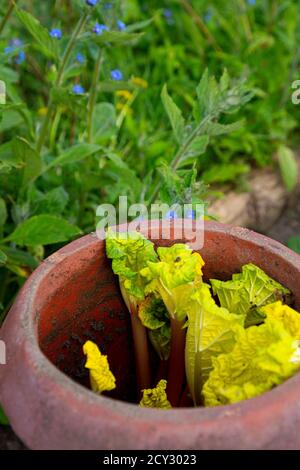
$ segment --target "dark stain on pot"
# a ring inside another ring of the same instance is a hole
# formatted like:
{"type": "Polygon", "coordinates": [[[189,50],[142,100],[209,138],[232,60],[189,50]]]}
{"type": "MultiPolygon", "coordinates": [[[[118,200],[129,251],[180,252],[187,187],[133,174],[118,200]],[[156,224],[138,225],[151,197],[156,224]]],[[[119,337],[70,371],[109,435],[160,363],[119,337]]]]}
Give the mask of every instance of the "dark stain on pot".
{"type": "Polygon", "coordinates": [[[83,335],[83,336],[87,338],[87,340],[92,340],[90,341],[96,342],[96,338],[95,334],[94,334],[89,330],[88,330],[84,332],[83,335]]]}
{"type": "Polygon", "coordinates": [[[127,329],[126,327],[115,327],[115,330],[114,331],[118,334],[122,334],[126,333],[127,329]]]}
{"type": "Polygon", "coordinates": [[[112,336],[110,335],[106,335],[103,337],[103,341],[106,343],[110,343],[112,340],[112,336]]]}
{"type": "Polygon", "coordinates": [[[91,328],[95,331],[99,332],[104,331],[105,327],[105,325],[103,321],[100,321],[92,320],[90,323],[91,328]]]}

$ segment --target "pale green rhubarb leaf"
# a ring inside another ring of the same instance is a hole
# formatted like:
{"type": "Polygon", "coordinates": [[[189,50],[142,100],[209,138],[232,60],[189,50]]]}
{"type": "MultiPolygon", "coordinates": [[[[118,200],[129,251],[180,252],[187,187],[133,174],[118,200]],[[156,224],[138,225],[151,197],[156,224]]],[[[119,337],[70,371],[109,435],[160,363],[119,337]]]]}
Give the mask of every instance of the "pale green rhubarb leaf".
{"type": "Polygon", "coordinates": [[[202,269],[204,262],[200,254],[193,252],[186,244],[175,244],[170,247],[160,247],[157,249],[159,261],[155,263],[149,261],[146,268],[142,269],[141,273],[148,282],[146,289],[146,293],[151,293],[162,298],[165,305],[170,316],[179,320],[183,320],[186,316],[186,305],[191,295],[202,282],[202,269]]]}
{"type": "Polygon", "coordinates": [[[278,319],[267,318],[264,324],[250,327],[246,329],[241,328],[236,331],[236,342],[232,351],[227,354],[222,354],[212,360],[213,368],[203,389],[203,394],[206,406],[214,406],[230,404],[254,397],[274,388],[300,370],[300,356],[299,341],[292,336],[278,319]]]}
{"type": "Polygon", "coordinates": [[[243,326],[244,321],[244,317],[240,315],[231,314],[228,310],[217,305],[211,295],[210,288],[207,284],[203,283],[193,296],[188,305],[187,311],[188,317],[188,325],[186,341],[185,358],[187,381],[195,404],[200,405],[202,399],[201,394],[203,385],[207,379],[212,367],[212,358],[222,353],[231,351],[235,343],[235,337],[234,332],[236,327],[243,326]]]}
{"type": "Polygon", "coordinates": [[[217,295],[221,306],[228,309],[231,312],[244,315],[246,316],[245,327],[264,322],[265,315],[257,308],[276,301],[277,300],[284,300],[288,302],[291,296],[291,292],[279,283],[268,276],[265,272],[255,265],[251,263],[243,266],[242,273],[233,275],[231,280],[225,282],[220,280],[212,279],[211,283],[214,295],[217,295]]]}
{"type": "Polygon", "coordinates": [[[138,232],[116,233],[109,229],[106,234],[106,249],[107,257],[112,259],[112,266],[113,272],[119,276],[120,286],[124,300],[130,312],[136,311],[138,302],[144,299],[145,295],[145,289],[147,282],[144,276],[141,276],[140,271],[147,266],[148,262],[156,263],[157,255],[154,248],[154,244],[138,232]]]}
{"type": "Polygon", "coordinates": [[[170,409],[171,405],[168,400],[166,390],[167,384],[167,380],[160,380],[156,387],[152,389],[145,389],[141,392],[143,392],[143,397],[140,402],[140,406],[143,407],[153,408],[170,409]]]}
{"type": "Polygon", "coordinates": [[[143,325],[148,328],[149,338],[154,348],[162,360],[167,360],[170,354],[171,338],[171,329],[169,316],[165,306],[161,298],[157,298],[153,295],[149,295],[139,304],[138,315],[143,325]]]}

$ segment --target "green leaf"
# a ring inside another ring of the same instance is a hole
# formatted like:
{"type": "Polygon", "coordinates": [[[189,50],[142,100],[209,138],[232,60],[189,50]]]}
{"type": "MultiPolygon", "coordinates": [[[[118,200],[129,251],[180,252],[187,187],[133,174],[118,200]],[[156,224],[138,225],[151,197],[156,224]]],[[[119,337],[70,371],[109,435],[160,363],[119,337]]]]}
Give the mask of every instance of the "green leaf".
{"type": "Polygon", "coordinates": [[[32,217],[21,224],[14,231],[7,239],[21,246],[47,245],[67,241],[73,238],[81,233],[81,230],[77,227],[71,224],[65,220],[59,217],[51,215],[38,215],[32,217]]]}
{"type": "Polygon", "coordinates": [[[287,331],[282,323],[276,319],[270,318],[263,324],[259,326],[253,326],[247,329],[239,328],[235,336],[236,342],[232,351],[227,354],[222,354],[213,359],[213,369],[203,389],[203,393],[205,400],[205,406],[214,406],[230,404],[254,397],[272,389],[300,370],[299,350],[298,341],[287,331]]]}
{"type": "Polygon", "coordinates": [[[149,337],[150,341],[161,360],[168,360],[170,356],[171,346],[171,328],[169,324],[164,324],[163,326],[155,330],[149,330],[149,337]]]}
{"type": "Polygon", "coordinates": [[[32,270],[33,270],[38,267],[39,263],[36,258],[35,258],[29,253],[28,252],[19,250],[19,249],[6,246],[2,246],[1,249],[7,257],[7,261],[8,265],[11,265],[24,267],[28,267],[32,270]]]}
{"type": "Polygon", "coordinates": [[[212,358],[222,353],[231,351],[235,343],[234,331],[237,326],[243,326],[244,320],[244,316],[231,314],[227,309],[217,306],[211,295],[210,288],[208,285],[203,283],[187,304],[186,306],[188,317],[188,327],[186,340],[185,359],[187,380],[195,405],[200,405],[202,388],[212,368],[212,358]]]}
{"type": "Polygon", "coordinates": [[[44,55],[49,58],[56,59],[58,54],[57,44],[49,34],[49,31],[41,25],[39,21],[33,16],[29,13],[21,9],[15,5],[15,10],[19,19],[25,27],[35,40],[39,48],[44,55]]]}
{"type": "Polygon", "coordinates": [[[12,129],[22,124],[23,120],[23,118],[17,110],[11,109],[7,109],[3,115],[2,121],[0,123],[0,131],[1,133],[12,129]]]}
{"type": "Polygon", "coordinates": [[[184,135],[184,129],[185,123],[180,110],[170,96],[169,96],[166,85],[164,85],[161,95],[162,101],[165,109],[167,113],[173,130],[174,136],[178,143],[182,143],[184,135]]]}
{"type": "Polygon", "coordinates": [[[42,168],[42,161],[40,156],[31,146],[25,139],[20,137],[15,137],[12,142],[12,151],[19,161],[23,159],[24,167],[22,175],[21,186],[23,187],[32,182],[41,174],[42,168]]]}
{"type": "Polygon", "coordinates": [[[193,164],[194,162],[195,157],[197,157],[203,154],[206,150],[209,143],[209,136],[207,135],[201,135],[196,137],[188,147],[186,151],[185,151],[180,159],[180,163],[179,166],[181,166],[189,164],[193,164]]]}
{"type": "Polygon", "coordinates": [[[243,119],[230,124],[225,124],[215,123],[213,122],[208,124],[206,131],[209,136],[218,136],[231,133],[241,129],[245,124],[245,120],[243,119]]]}
{"type": "Polygon", "coordinates": [[[292,191],[296,187],[298,180],[298,169],[296,160],[293,151],[289,148],[283,145],[278,149],[278,159],[282,177],[285,186],[288,191],[292,191]]]}
{"type": "Polygon", "coordinates": [[[134,33],[122,31],[123,32],[113,31],[105,31],[100,35],[93,35],[91,40],[99,46],[103,46],[118,45],[118,46],[127,45],[130,43],[135,43],[140,40],[144,33],[142,32],[138,33],[134,33]]]}
{"type": "Polygon", "coordinates": [[[35,210],[35,214],[62,214],[68,203],[69,199],[69,195],[62,186],[60,186],[49,191],[37,202],[35,210]]]}
{"type": "Polygon", "coordinates": [[[202,178],[205,183],[215,183],[213,182],[223,183],[235,180],[239,176],[246,174],[251,170],[249,165],[236,162],[237,163],[231,163],[212,165],[210,169],[202,173],[202,178]]]}
{"type": "Polygon", "coordinates": [[[0,405],[0,425],[9,425],[9,421],[4,412],[4,411],[0,405]]]}
{"type": "Polygon", "coordinates": [[[101,143],[104,139],[111,138],[116,132],[116,114],[115,107],[110,103],[103,102],[105,103],[99,103],[95,106],[92,125],[92,130],[93,142],[97,143],[101,143]]]}
{"type": "Polygon", "coordinates": [[[74,163],[78,162],[92,155],[101,149],[100,145],[90,144],[77,144],[63,152],[60,156],[56,158],[50,163],[48,168],[50,168],[58,165],[62,166],[67,164],[74,163]]]}
{"type": "Polygon", "coordinates": [[[167,360],[170,354],[171,340],[171,331],[169,315],[161,298],[157,298],[153,296],[148,296],[139,304],[138,315],[142,323],[149,331],[149,338],[154,348],[162,360],[167,360]]]}
{"type": "Polygon", "coordinates": [[[5,264],[7,260],[7,256],[6,255],[1,249],[0,251],[0,265],[3,264],[5,264]]]}
{"type": "Polygon", "coordinates": [[[196,90],[197,94],[199,109],[200,107],[200,115],[202,119],[213,112],[217,107],[220,94],[217,82],[215,78],[210,76],[207,68],[204,73],[196,90]]]}
{"type": "Polygon", "coordinates": [[[12,140],[1,145],[0,146],[0,170],[9,170],[13,168],[19,168],[23,166],[23,159],[19,156],[15,155],[13,151],[12,150],[12,140]]]}
{"type": "Polygon", "coordinates": [[[3,227],[7,219],[7,211],[6,204],[4,199],[0,197],[0,230],[2,226],[3,227]]]}
{"type": "Polygon", "coordinates": [[[120,155],[119,155],[114,152],[108,151],[110,150],[103,149],[104,152],[106,157],[118,168],[129,172],[132,172],[127,163],[122,159],[120,155]]]}
{"type": "Polygon", "coordinates": [[[300,236],[293,236],[295,237],[291,237],[288,239],[287,246],[291,249],[300,254],[300,236]]]}
{"type": "Polygon", "coordinates": [[[257,308],[280,299],[284,300],[288,302],[292,293],[276,281],[271,278],[262,270],[251,263],[243,266],[241,274],[233,274],[232,280],[224,282],[219,280],[211,280],[214,295],[218,296],[221,306],[228,309],[230,312],[247,316],[246,322],[253,322],[252,310],[256,310],[257,308]]]}
{"type": "Polygon", "coordinates": [[[150,25],[154,20],[154,18],[150,18],[150,19],[145,20],[128,25],[127,24],[126,31],[126,32],[131,33],[135,31],[144,29],[150,25]]]}

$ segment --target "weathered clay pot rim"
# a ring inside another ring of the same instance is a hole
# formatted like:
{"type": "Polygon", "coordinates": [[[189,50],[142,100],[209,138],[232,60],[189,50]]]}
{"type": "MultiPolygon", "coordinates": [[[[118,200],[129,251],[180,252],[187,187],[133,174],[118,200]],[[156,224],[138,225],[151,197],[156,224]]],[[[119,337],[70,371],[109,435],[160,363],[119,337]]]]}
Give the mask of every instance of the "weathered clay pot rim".
{"type": "MultiPolygon", "coordinates": [[[[20,293],[0,332],[0,336],[7,340],[7,366],[0,366],[0,397],[15,430],[29,447],[36,449],[96,449],[100,448],[111,449],[139,448],[146,449],[167,449],[276,448],[282,444],[286,448],[298,448],[299,440],[295,434],[300,420],[299,404],[300,394],[300,373],[271,391],[255,398],[232,405],[212,408],[179,408],[168,411],[141,408],[133,404],[95,394],[71,379],[50,362],[39,347],[35,305],[38,289],[49,275],[62,272],[69,258],[76,259],[76,270],[84,267],[88,257],[97,252],[100,241],[92,234],[74,241],[46,259],[30,278],[20,293]],[[43,431],[46,424],[50,436],[43,431]]],[[[228,240],[227,247],[243,246],[245,250],[253,250],[267,270],[269,260],[274,258],[272,265],[273,275],[277,264],[283,267],[279,277],[288,280],[290,273],[294,273],[292,285],[296,288],[300,271],[300,256],[277,242],[247,229],[205,221],[205,229],[210,239],[228,240]]],[[[145,223],[140,223],[140,230],[146,234],[148,229],[145,223]]],[[[299,306],[299,293],[297,289],[297,301],[299,306]]],[[[121,226],[121,230],[126,230],[126,226],[121,226]]],[[[237,270],[239,263],[234,262],[237,270]]],[[[248,253],[243,259],[249,259],[248,253]]],[[[175,220],[174,225],[181,222],[175,220]]]]}
{"type": "MultiPolygon", "coordinates": [[[[285,392],[289,392],[289,406],[294,395],[295,400],[299,400],[298,393],[292,394],[296,382],[300,387],[300,374],[298,374],[273,390],[255,398],[232,405],[213,408],[179,408],[169,411],[140,408],[136,405],[103,396],[98,396],[74,381],[54,366],[42,352],[37,341],[37,332],[32,316],[28,314],[31,310],[34,300],[34,294],[39,282],[53,270],[55,270],[61,261],[70,254],[79,251],[84,247],[99,242],[94,233],[83,237],[71,243],[52,255],[44,261],[31,277],[32,288],[29,294],[23,294],[19,300],[23,305],[22,323],[24,335],[24,351],[31,363],[36,365],[39,375],[39,381],[45,381],[46,386],[55,393],[64,396],[67,392],[68,399],[66,405],[72,404],[76,410],[78,406],[92,407],[94,415],[96,414],[98,405],[104,405],[112,413],[119,417],[129,418],[136,421],[163,421],[166,425],[180,422],[182,426],[195,424],[199,425],[199,420],[212,422],[214,418],[218,420],[223,417],[245,416],[255,409],[262,408],[267,415],[268,408],[272,407],[274,412],[278,412],[278,403],[285,392]]],[[[300,257],[292,251],[275,241],[246,229],[212,222],[205,222],[205,229],[215,232],[226,232],[235,238],[249,240],[257,245],[264,247],[267,241],[268,249],[300,268],[300,257]]],[[[140,228],[142,232],[145,225],[142,221],[140,228]]],[[[101,407],[101,415],[103,418],[103,407],[101,407]]],[[[125,225],[120,228],[125,231],[125,225]]]]}

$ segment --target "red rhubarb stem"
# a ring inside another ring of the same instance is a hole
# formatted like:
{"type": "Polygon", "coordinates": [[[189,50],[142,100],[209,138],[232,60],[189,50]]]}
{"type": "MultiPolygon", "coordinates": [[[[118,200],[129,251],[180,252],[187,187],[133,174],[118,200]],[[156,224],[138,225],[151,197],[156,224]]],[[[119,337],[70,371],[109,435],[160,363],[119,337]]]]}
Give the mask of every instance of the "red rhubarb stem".
{"type": "Polygon", "coordinates": [[[139,318],[136,314],[131,313],[131,318],[132,330],[134,346],[135,353],[136,371],[137,377],[138,397],[140,397],[141,391],[144,389],[150,388],[150,364],[148,344],[148,340],[146,330],[142,324],[139,318]]]}

